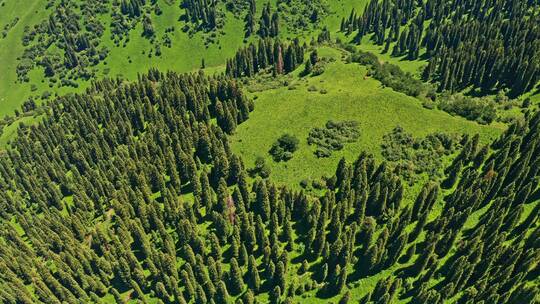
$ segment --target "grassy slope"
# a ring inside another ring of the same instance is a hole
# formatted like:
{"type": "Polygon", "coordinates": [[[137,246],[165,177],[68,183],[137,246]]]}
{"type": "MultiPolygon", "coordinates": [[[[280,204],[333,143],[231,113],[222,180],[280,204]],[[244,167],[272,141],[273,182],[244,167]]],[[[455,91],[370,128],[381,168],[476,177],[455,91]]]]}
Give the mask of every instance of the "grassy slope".
{"type": "MultiPolygon", "coordinates": [[[[219,36],[219,43],[211,44],[207,48],[204,44],[203,34],[198,33],[192,37],[181,31],[182,23],[177,20],[184,13],[177,3],[170,5],[165,1],[158,0],[163,10],[163,15],[153,17],[157,37],[160,41],[167,27],[174,26],[176,30],[170,35],[173,42],[171,49],[162,45],[162,57],[149,57],[148,53],[155,48],[147,39],[141,37],[142,29],[140,24],[130,32],[130,41],[126,47],[118,47],[113,44],[110,38],[110,32],[108,26],[101,43],[110,49],[110,54],[105,63],[98,65],[98,77],[111,76],[109,77],[122,76],[128,79],[135,79],[137,74],[146,72],[149,68],[154,67],[164,70],[172,70],[180,72],[192,71],[199,68],[204,57],[208,72],[223,72],[225,60],[233,55],[243,42],[244,22],[227,13],[223,34],[219,36]]],[[[49,91],[60,95],[70,92],[82,91],[89,82],[79,82],[80,88],[58,87],[49,88],[44,79],[43,72],[40,68],[30,71],[30,83],[21,83],[17,81],[16,70],[18,59],[24,51],[21,41],[25,26],[33,27],[47,17],[51,10],[45,10],[46,0],[25,0],[25,5],[21,5],[17,0],[3,0],[4,6],[0,7],[0,29],[16,17],[20,18],[16,26],[11,29],[5,39],[0,39],[0,66],[3,70],[0,74],[0,117],[13,114],[15,110],[20,108],[21,104],[30,97],[39,97],[43,91],[49,91]],[[34,85],[35,91],[31,90],[34,85]]],[[[329,2],[330,13],[322,23],[326,25],[333,31],[337,30],[342,16],[347,15],[353,7],[361,11],[367,1],[339,0],[329,2]]],[[[4,132],[0,132],[0,147],[4,145],[14,135],[18,122],[5,127],[4,132]]],[[[258,15],[266,0],[257,0],[258,15]]],[[[290,37],[296,36],[282,26],[283,35],[290,37]]],[[[104,25],[110,24],[110,17],[103,16],[104,25]]],[[[30,123],[30,119],[25,119],[25,123],[30,123]]],[[[275,6],[276,0],[270,1],[275,6]]]]}
{"type": "Polygon", "coordinates": [[[4,0],[4,6],[0,7],[0,28],[3,28],[5,24],[9,23],[16,17],[20,18],[18,22],[8,33],[7,37],[0,40],[0,117],[13,114],[14,110],[19,108],[21,103],[31,94],[30,83],[21,84],[16,82],[17,78],[16,69],[18,62],[17,58],[23,53],[23,47],[21,41],[25,26],[32,26],[38,23],[50,13],[45,8],[46,0],[25,0],[23,6],[18,0],[4,0]]]}
{"type": "Polygon", "coordinates": [[[298,79],[293,82],[297,87],[293,90],[283,87],[253,94],[257,97],[255,109],[249,120],[241,125],[232,139],[233,150],[243,155],[247,165],[252,166],[256,156],[265,156],[272,169],[272,178],[278,182],[296,185],[304,178],[319,178],[322,174],[331,174],[342,155],[351,160],[357,157],[360,151],[365,150],[373,154],[381,161],[380,146],[383,135],[399,124],[415,136],[423,136],[429,133],[439,131],[454,133],[479,133],[484,142],[496,137],[504,127],[502,125],[482,126],[458,117],[453,117],[443,111],[423,109],[420,101],[387,88],[381,88],[381,83],[371,78],[363,79],[366,72],[365,68],[356,64],[346,64],[340,61],[340,51],[330,48],[319,49],[320,56],[330,56],[337,57],[337,61],[328,65],[324,74],[306,79],[298,79]],[[356,120],[360,122],[361,138],[357,143],[346,145],[344,151],[336,152],[329,158],[317,159],[313,153],[315,149],[307,144],[306,138],[311,128],[323,126],[327,120],[356,120]],[[300,139],[300,147],[291,160],[285,163],[276,163],[272,161],[267,152],[275,140],[283,133],[293,134],[300,139]],[[329,93],[310,92],[306,89],[312,85],[320,89],[326,89],[329,93]]]}
{"type": "Polygon", "coordinates": [[[126,47],[115,47],[109,39],[110,35],[108,30],[105,34],[105,45],[112,50],[106,61],[107,65],[99,65],[102,71],[106,68],[110,69],[110,76],[121,75],[130,79],[134,79],[138,73],[142,73],[153,67],[163,70],[173,70],[183,72],[198,69],[201,65],[201,60],[204,59],[207,66],[222,65],[227,58],[232,57],[241,44],[244,36],[237,33],[243,33],[243,21],[234,18],[228,12],[223,30],[225,34],[219,36],[219,44],[210,44],[207,49],[204,44],[203,35],[199,32],[191,38],[185,33],[180,30],[181,24],[177,21],[183,10],[175,4],[170,6],[164,3],[163,14],[159,16],[153,16],[157,37],[161,38],[166,28],[175,25],[176,31],[170,35],[173,42],[171,49],[161,45],[162,53],[160,57],[148,56],[149,51],[155,49],[148,40],[142,37],[142,24],[130,32],[130,41],[126,47]],[[128,56],[133,62],[129,63],[128,56]]]}
{"type": "MultiPolygon", "coordinates": [[[[200,67],[202,57],[209,68],[223,65],[226,59],[232,56],[243,42],[244,24],[243,20],[233,18],[232,14],[227,13],[225,25],[223,29],[224,34],[219,36],[219,43],[212,44],[206,49],[201,32],[191,37],[181,31],[182,23],[177,20],[184,13],[176,1],[171,5],[163,0],[158,0],[164,13],[159,16],[152,15],[158,39],[160,41],[167,27],[175,26],[175,32],[170,35],[173,42],[172,48],[162,47],[162,56],[148,58],[148,52],[154,49],[146,38],[141,37],[142,28],[140,23],[130,34],[130,41],[126,47],[117,47],[112,43],[108,26],[110,22],[110,17],[104,17],[103,21],[107,28],[102,43],[110,49],[110,54],[106,61],[98,66],[100,76],[108,75],[113,76],[121,75],[130,79],[134,79],[138,73],[143,73],[151,67],[156,67],[163,70],[173,70],[182,72],[194,70],[200,67]],[[132,64],[128,62],[128,57],[132,59],[132,64]],[[105,70],[110,70],[106,75],[105,70]]],[[[32,27],[47,17],[51,10],[45,10],[46,0],[25,0],[25,5],[20,5],[19,1],[13,0],[3,0],[4,6],[0,8],[0,29],[17,17],[21,19],[9,32],[5,39],[0,39],[0,65],[2,69],[0,76],[0,118],[7,114],[12,115],[14,110],[19,108],[21,103],[29,97],[47,90],[61,94],[80,90],[69,88],[49,88],[46,83],[42,83],[44,72],[39,68],[30,73],[31,83],[18,83],[16,75],[17,58],[22,55],[24,49],[21,42],[25,26],[32,27]],[[34,92],[30,91],[32,83],[38,89],[34,92]]],[[[332,30],[337,30],[342,16],[348,14],[353,6],[360,11],[367,1],[339,0],[330,2],[329,6],[331,13],[323,22],[332,30]]],[[[263,5],[267,1],[257,0],[258,16],[263,5]]],[[[283,36],[294,36],[286,28],[282,27],[283,36]]],[[[85,83],[81,83],[81,88],[85,88],[85,83]]]]}
{"type": "MultiPolygon", "coordinates": [[[[157,16],[153,16],[154,24],[160,42],[166,27],[175,26],[176,30],[172,35],[172,48],[162,47],[162,57],[148,57],[148,53],[154,48],[147,39],[141,37],[142,27],[140,23],[130,33],[130,41],[125,48],[121,46],[117,48],[111,41],[109,27],[105,33],[101,44],[109,48],[110,54],[106,61],[98,66],[98,77],[106,76],[105,70],[109,70],[108,76],[121,75],[129,79],[135,79],[137,74],[145,72],[152,66],[164,70],[173,70],[182,72],[194,70],[200,67],[202,57],[208,66],[223,64],[225,59],[231,57],[242,42],[243,36],[236,33],[243,33],[243,21],[234,18],[228,13],[223,31],[226,33],[220,36],[218,44],[212,44],[205,49],[202,34],[198,33],[191,38],[185,33],[180,30],[182,23],[178,22],[179,17],[183,14],[177,3],[170,5],[161,0],[164,14],[157,16]],[[133,62],[127,61],[129,56],[133,62]]],[[[66,88],[48,88],[47,84],[43,83],[43,73],[41,69],[35,69],[30,74],[30,83],[16,83],[16,67],[18,63],[17,57],[21,55],[24,49],[21,43],[21,39],[25,25],[33,26],[48,16],[49,11],[44,9],[46,0],[31,0],[30,9],[26,6],[18,5],[16,0],[6,0],[6,5],[0,9],[0,20],[5,21],[0,24],[2,26],[17,16],[21,19],[9,33],[7,38],[0,40],[0,66],[5,67],[0,76],[0,116],[11,114],[30,96],[48,90],[62,94],[73,91],[79,91],[85,87],[87,83],[81,82],[80,89],[66,88]],[[37,86],[36,92],[31,91],[31,83],[37,86]]],[[[110,17],[104,18],[104,25],[110,24],[110,17]]]]}
{"type": "MultiPolygon", "coordinates": [[[[418,100],[379,86],[379,82],[373,79],[364,79],[365,68],[354,64],[345,64],[339,61],[328,65],[325,73],[320,76],[301,80],[295,77],[296,90],[289,90],[285,87],[252,94],[258,97],[255,110],[249,120],[240,126],[232,141],[234,150],[242,154],[250,167],[257,155],[265,156],[272,167],[272,177],[275,181],[297,185],[302,178],[316,178],[334,171],[338,160],[343,156],[352,161],[362,149],[372,153],[380,160],[380,145],[383,135],[399,124],[418,137],[434,131],[480,133],[484,142],[495,136],[505,127],[501,125],[483,126],[447,114],[441,111],[424,109],[418,100]],[[362,134],[359,143],[347,145],[343,151],[334,153],[329,159],[317,159],[313,154],[314,148],[307,146],[306,137],[311,127],[321,127],[328,119],[341,120],[351,119],[359,121],[362,134]],[[274,140],[284,132],[295,134],[301,141],[301,148],[288,163],[274,164],[268,156],[267,152],[274,140]],[[312,86],[326,89],[329,93],[308,92],[307,87],[312,86]]],[[[108,68],[110,76],[122,75],[133,80],[137,73],[144,72],[151,66],[164,70],[188,71],[199,68],[202,57],[211,70],[221,70],[224,59],[231,56],[242,42],[243,23],[228,16],[224,35],[220,39],[221,48],[216,43],[205,50],[201,34],[191,38],[177,30],[174,35],[172,49],[162,47],[163,56],[150,58],[140,52],[152,49],[149,42],[140,36],[141,30],[140,26],[131,33],[131,41],[126,48],[115,48],[105,34],[105,42],[112,50],[106,65],[98,66],[102,72],[108,68]],[[132,60],[131,65],[127,59],[129,55],[132,60]]],[[[42,8],[45,0],[24,0],[33,3],[25,8],[15,5],[15,0],[7,0],[6,8],[0,8],[0,26],[18,14],[21,18],[17,26],[8,34],[8,38],[0,41],[0,66],[5,67],[7,72],[0,73],[0,115],[9,114],[30,94],[30,84],[13,84],[15,77],[16,57],[21,54],[20,37],[25,24],[32,24],[47,15],[42,9],[36,14],[33,7],[42,8]]],[[[366,1],[341,0],[332,2],[331,11],[336,14],[328,17],[325,22],[333,32],[338,28],[341,17],[348,14],[353,6],[358,10],[362,9],[366,1]]],[[[163,2],[164,15],[155,18],[155,25],[160,37],[166,27],[175,24],[180,27],[176,20],[181,13],[177,5],[168,6],[163,2]]],[[[380,48],[364,40],[359,48],[377,53],[383,60],[398,64],[405,70],[414,73],[424,63],[419,61],[410,62],[380,54],[380,48]]],[[[378,279],[390,274],[390,269],[376,275],[359,281],[352,286],[353,298],[357,298],[375,285],[378,279]]],[[[0,147],[4,145],[6,140],[15,134],[18,122],[4,129],[4,136],[0,136],[0,147]]],[[[306,300],[297,296],[295,300],[301,303],[327,303],[329,299],[315,299],[312,291],[306,300]]],[[[340,51],[323,47],[319,55],[340,58],[340,51]]],[[[33,76],[39,89],[46,89],[40,82],[40,72],[36,71],[33,76]]],[[[19,120],[29,124],[34,119],[30,117],[19,120]]],[[[257,1],[260,8],[263,1],[257,1]]],[[[60,93],[70,91],[62,89],[60,93]]]]}

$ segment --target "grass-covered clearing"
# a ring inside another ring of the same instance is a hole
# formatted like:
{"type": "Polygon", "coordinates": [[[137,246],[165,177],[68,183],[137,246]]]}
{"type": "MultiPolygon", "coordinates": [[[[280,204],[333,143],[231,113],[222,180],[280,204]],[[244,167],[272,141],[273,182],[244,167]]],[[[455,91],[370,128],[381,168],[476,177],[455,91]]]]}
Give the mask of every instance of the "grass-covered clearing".
{"type": "Polygon", "coordinates": [[[255,99],[255,109],[248,121],[240,125],[232,139],[234,151],[242,155],[247,166],[252,166],[257,156],[264,156],[272,171],[271,176],[274,181],[297,186],[302,179],[317,179],[323,175],[333,173],[340,158],[344,156],[351,161],[363,150],[375,155],[378,160],[382,160],[380,149],[383,135],[391,131],[395,126],[400,125],[415,136],[424,136],[429,133],[436,132],[480,134],[483,142],[487,142],[497,136],[505,127],[499,124],[483,126],[459,117],[453,117],[443,111],[423,109],[420,100],[396,92],[388,88],[382,88],[379,81],[365,77],[366,68],[356,64],[345,64],[341,59],[341,51],[327,47],[319,48],[319,56],[336,58],[336,61],[328,64],[324,73],[315,77],[299,78],[296,72],[290,85],[251,94],[255,99]],[[316,147],[308,146],[306,139],[311,128],[323,126],[329,120],[357,120],[360,124],[360,138],[356,143],[346,144],[344,150],[335,152],[328,158],[317,158],[313,153],[316,147]],[[284,133],[290,133],[300,139],[299,148],[290,161],[277,163],[273,162],[268,152],[273,142],[284,133]],[[320,89],[327,90],[326,94],[321,94],[320,89]],[[318,91],[309,91],[310,86],[318,91]]]}

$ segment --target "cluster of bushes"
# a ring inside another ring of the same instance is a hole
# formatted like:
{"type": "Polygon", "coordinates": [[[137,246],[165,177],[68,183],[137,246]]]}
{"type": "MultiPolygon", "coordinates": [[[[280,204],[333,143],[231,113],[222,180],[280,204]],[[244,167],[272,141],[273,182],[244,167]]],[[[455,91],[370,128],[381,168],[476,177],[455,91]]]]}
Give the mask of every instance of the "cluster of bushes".
{"type": "Polygon", "coordinates": [[[271,170],[270,166],[266,163],[265,158],[261,156],[258,156],[255,161],[253,169],[249,169],[249,174],[253,177],[259,176],[262,178],[267,178],[270,176],[271,170]]]}
{"type": "Polygon", "coordinates": [[[355,141],[360,137],[359,124],[355,121],[344,121],[340,122],[328,121],[324,128],[313,128],[310,132],[307,140],[309,145],[316,145],[317,147],[314,153],[318,158],[330,157],[333,151],[337,151],[343,149],[345,143],[350,143],[355,141]]]}
{"type": "Polygon", "coordinates": [[[400,67],[396,65],[388,63],[381,63],[376,55],[372,53],[356,50],[350,57],[349,61],[355,62],[369,67],[368,75],[380,81],[384,85],[389,87],[396,91],[401,92],[407,95],[415,97],[424,96],[434,98],[436,90],[429,85],[413,77],[410,73],[402,71],[400,67]]]}
{"type": "Polygon", "coordinates": [[[442,169],[444,156],[450,155],[461,145],[458,137],[439,132],[430,134],[422,138],[415,138],[412,134],[407,133],[402,127],[398,126],[389,133],[383,136],[382,151],[382,155],[397,172],[401,176],[412,184],[416,181],[419,175],[426,174],[432,179],[443,177],[442,169]]]}
{"type": "Polygon", "coordinates": [[[5,25],[2,32],[2,38],[5,38],[7,35],[10,29],[14,27],[18,22],[19,21],[19,17],[15,17],[13,20],[5,25]]]}
{"type": "Polygon", "coordinates": [[[399,66],[388,63],[382,63],[372,70],[372,74],[374,78],[382,82],[384,85],[389,87],[396,91],[401,92],[409,96],[418,97],[422,95],[427,95],[430,93],[430,89],[429,85],[413,77],[410,73],[406,73],[401,70],[399,66]]]}
{"type": "Polygon", "coordinates": [[[495,120],[497,116],[495,102],[487,97],[481,98],[469,97],[462,94],[454,94],[450,95],[442,95],[439,99],[437,104],[440,109],[453,115],[458,115],[470,120],[475,121],[481,124],[488,124],[495,120]]]}
{"type": "Polygon", "coordinates": [[[303,189],[310,190],[323,190],[329,186],[327,185],[332,183],[332,181],[327,181],[331,178],[324,176],[320,177],[322,178],[317,178],[312,180],[306,179],[302,179],[299,184],[303,189]]]}
{"type": "Polygon", "coordinates": [[[294,152],[298,149],[299,141],[296,137],[289,134],[284,134],[273,144],[269,152],[273,159],[277,162],[290,160],[292,157],[294,152]]]}

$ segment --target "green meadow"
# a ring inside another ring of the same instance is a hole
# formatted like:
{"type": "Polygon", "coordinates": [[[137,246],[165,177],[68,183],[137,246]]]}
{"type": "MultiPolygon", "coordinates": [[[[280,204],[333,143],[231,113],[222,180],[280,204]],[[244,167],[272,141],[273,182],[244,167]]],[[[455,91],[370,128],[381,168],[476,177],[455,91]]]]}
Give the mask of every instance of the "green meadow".
{"type": "Polygon", "coordinates": [[[49,11],[45,9],[46,0],[25,0],[23,6],[18,0],[3,0],[3,4],[0,8],[0,29],[13,20],[18,17],[19,21],[9,30],[5,38],[0,38],[0,117],[7,115],[12,115],[15,109],[18,109],[24,100],[33,94],[31,84],[38,86],[43,90],[47,87],[41,84],[41,77],[37,77],[30,83],[21,83],[17,82],[16,68],[19,62],[18,59],[21,56],[24,49],[21,41],[24,31],[25,26],[32,27],[48,16],[49,11]]]}
{"type": "Polygon", "coordinates": [[[487,126],[480,125],[460,117],[454,117],[442,111],[425,109],[419,100],[383,87],[379,81],[365,76],[366,68],[355,63],[347,64],[341,60],[343,51],[327,47],[319,48],[319,56],[335,58],[334,62],[328,64],[324,73],[320,76],[300,78],[297,71],[290,81],[290,85],[251,94],[255,100],[255,109],[248,121],[240,125],[231,140],[235,151],[242,155],[247,166],[251,167],[258,156],[265,157],[267,163],[271,165],[271,176],[274,180],[284,184],[298,185],[303,179],[313,180],[333,173],[340,158],[344,157],[350,161],[354,160],[362,150],[374,155],[378,160],[382,160],[380,149],[383,135],[389,132],[398,125],[416,136],[423,136],[435,132],[443,132],[457,134],[480,134],[482,141],[487,142],[495,138],[504,130],[505,126],[498,123],[487,126]],[[306,139],[310,130],[316,127],[322,127],[329,120],[341,121],[352,120],[359,122],[361,135],[357,142],[346,145],[342,151],[334,152],[330,158],[317,158],[313,153],[316,148],[308,145],[306,139]],[[273,161],[268,152],[275,140],[286,132],[297,137],[300,141],[299,148],[290,161],[277,163],[273,161]]]}

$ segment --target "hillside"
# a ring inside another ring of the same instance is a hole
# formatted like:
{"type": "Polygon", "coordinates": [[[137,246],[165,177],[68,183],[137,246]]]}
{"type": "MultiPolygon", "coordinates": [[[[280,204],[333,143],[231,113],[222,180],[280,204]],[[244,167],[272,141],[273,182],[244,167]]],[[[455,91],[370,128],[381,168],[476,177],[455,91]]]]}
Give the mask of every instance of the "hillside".
{"type": "Polygon", "coordinates": [[[508,0],[423,1],[401,0],[73,0],[0,0],[0,261],[0,303],[294,304],[298,303],[427,304],[540,304],[540,2],[508,0]]]}
{"type": "MultiPolygon", "coordinates": [[[[441,132],[452,134],[480,134],[482,143],[487,143],[495,139],[504,127],[500,124],[485,126],[479,125],[459,117],[453,117],[442,111],[424,109],[419,100],[394,91],[389,88],[383,88],[380,82],[370,77],[366,77],[366,68],[355,63],[345,64],[342,58],[347,51],[322,46],[318,51],[320,58],[331,58],[336,61],[326,64],[324,73],[319,76],[299,78],[295,75],[282,81],[288,81],[287,87],[279,83],[275,88],[249,94],[255,98],[255,109],[248,121],[240,126],[231,139],[233,151],[242,155],[247,165],[251,166],[258,156],[266,157],[271,169],[271,176],[276,182],[297,185],[304,179],[313,180],[333,173],[340,158],[354,159],[359,151],[366,151],[374,155],[378,161],[382,161],[381,147],[383,136],[399,125],[415,136],[425,136],[430,133],[441,132]],[[311,129],[323,126],[328,120],[341,121],[353,120],[359,122],[360,136],[358,141],[348,145],[342,150],[328,158],[317,158],[314,154],[315,149],[307,144],[306,140],[311,129]],[[299,148],[292,159],[284,163],[273,163],[267,152],[275,140],[284,133],[292,134],[301,140],[299,148]]],[[[296,74],[302,72],[300,67],[296,74]]],[[[256,88],[256,84],[251,85],[256,88]]]]}

